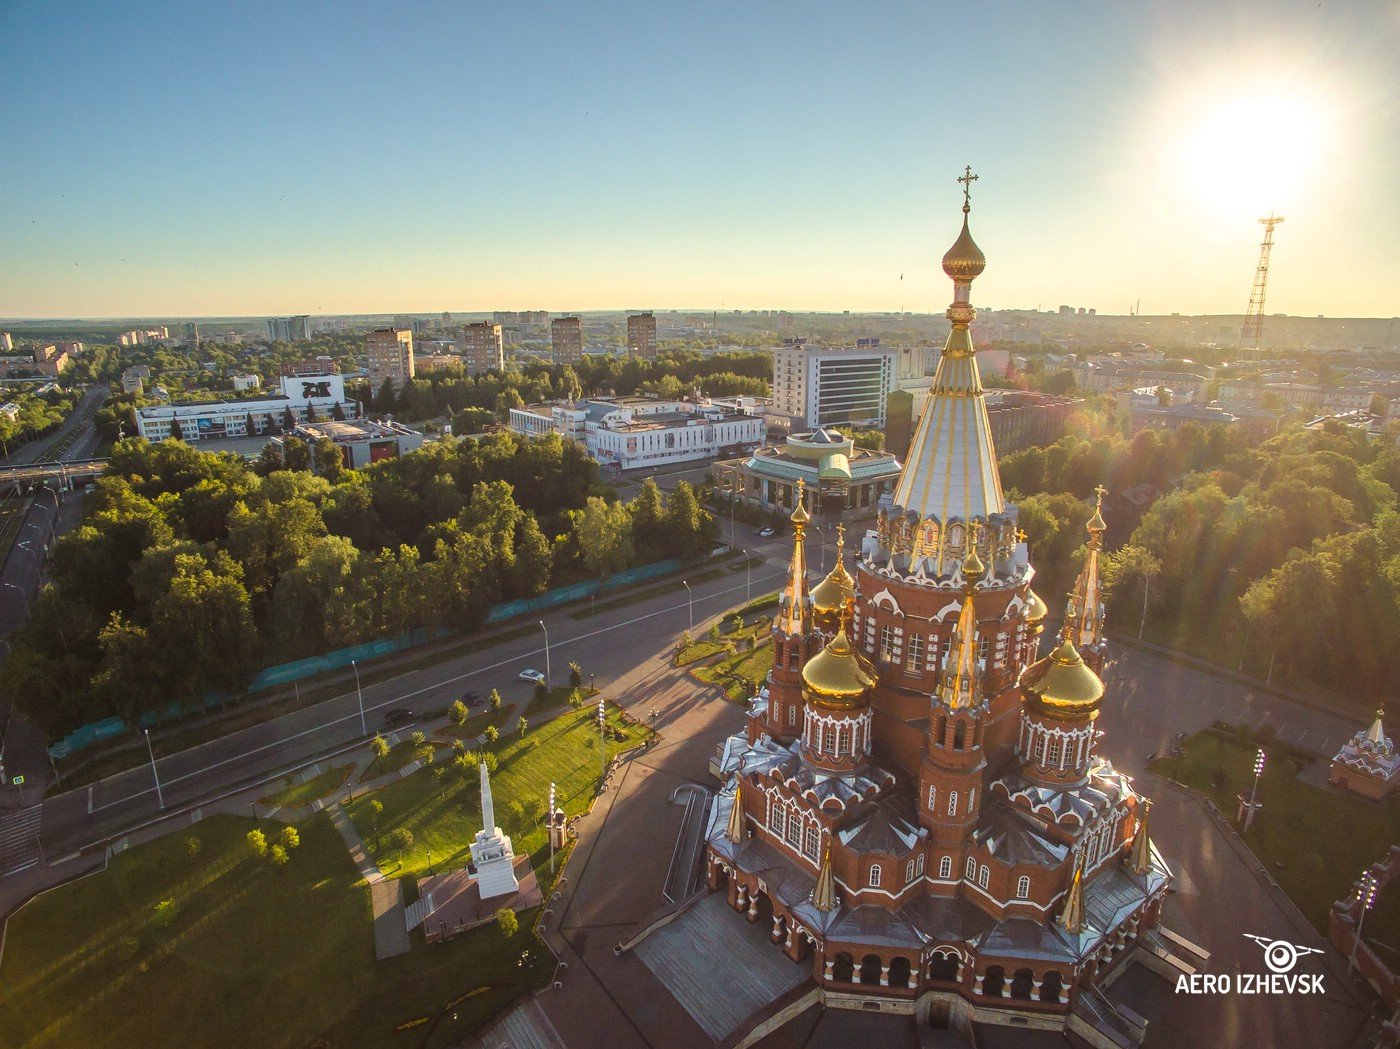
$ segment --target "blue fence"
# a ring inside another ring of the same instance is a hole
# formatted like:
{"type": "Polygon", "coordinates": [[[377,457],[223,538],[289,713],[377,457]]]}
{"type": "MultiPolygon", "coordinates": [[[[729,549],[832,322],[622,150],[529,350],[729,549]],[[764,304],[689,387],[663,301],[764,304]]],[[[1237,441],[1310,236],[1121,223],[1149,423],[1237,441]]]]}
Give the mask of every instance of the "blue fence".
{"type": "MultiPolygon", "coordinates": [[[[448,630],[416,630],[397,638],[377,640],[266,668],[253,677],[246,692],[253,693],[391,654],[449,634],[448,630]]],[[[627,569],[602,580],[591,580],[551,590],[537,596],[494,605],[488,611],[486,623],[498,623],[515,617],[539,612],[598,593],[615,589],[677,571],[682,566],[678,558],[627,569]]],[[[129,728],[122,718],[114,716],[78,728],[47,749],[52,759],[57,760],[102,741],[122,735],[129,728]]],[[[153,728],[188,713],[189,707],[176,702],[163,709],[145,712],[138,719],[137,728],[153,728]]],[[[211,694],[204,697],[203,706],[209,709],[230,698],[211,694]]]]}

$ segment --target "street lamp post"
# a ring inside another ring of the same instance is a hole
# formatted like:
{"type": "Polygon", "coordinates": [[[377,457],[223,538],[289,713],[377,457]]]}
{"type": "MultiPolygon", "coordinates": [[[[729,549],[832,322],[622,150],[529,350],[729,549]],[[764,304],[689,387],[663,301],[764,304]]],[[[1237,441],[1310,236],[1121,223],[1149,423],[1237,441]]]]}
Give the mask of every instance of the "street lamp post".
{"type": "Polygon", "coordinates": [[[363,700],[362,690],[360,678],[356,661],[352,660],[351,665],[355,676],[357,697],[360,718],[362,726],[362,735],[368,735],[366,718],[363,700]]]}
{"type": "Polygon", "coordinates": [[[605,724],[605,700],[600,696],[598,703],[597,714],[600,736],[600,792],[606,777],[606,768],[607,764],[606,753],[605,724]]]}
{"type": "Polygon", "coordinates": [[[555,871],[555,824],[556,790],[555,783],[551,782],[550,786],[548,810],[547,814],[550,849],[550,872],[552,877],[555,871]]]}
{"type": "Polygon", "coordinates": [[[25,603],[26,613],[26,617],[32,617],[32,612],[27,593],[24,589],[13,583],[5,582],[4,586],[15,590],[20,593],[25,603]]]}
{"type": "Polygon", "coordinates": [[[687,591],[688,597],[689,623],[689,629],[692,634],[694,629],[693,612],[693,594],[687,580],[681,580],[687,591]]]}
{"type": "Polygon", "coordinates": [[[1266,757],[1265,751],[1261,748],[1257,750],[1254,766],[1254,777],[1248,801],[1244,802],[1242,815],[1243,831],[1248,831],[1259,806],[1257,802],[1257,792],[1260,778],[1265,767],[1266,757]]]}
{"type": "Polygon", "coordinates": [[[149,733],[149,729],[143,729],[148,748],[153,776],[158,797],[159,808],[164,811],[165,805],[163,799],[163,794],[151,743],[149,733]]]}
{"type": "Polygon", "coordinates": [[[826,541],[824,529],[819,525],[814,522],[810,526],[821,535],[821,543],[819,549],[819,572],[825,574],[825,553],[826,541]]]}
{"type": "Polygon", "coordinates": [[[747,550],[740,550],[745,559],[746,575],[746,603],[751,599],[751,569],[752,571],[751,561],[747,550]]]}
{"type": "Polygon", "coordinates": [[[1365,915],[1373,906],[1377,889],[1376,881],[1369,869],[1362,875],[1358,890],[1358,901],[1360,905],[1360,909],[1350,954],[1348,972],[1350,977],[1354,972],[1357,949],[1360,942],[1365,915]]]}
{"type": "Polygon", "coordinates": [[[545,644],[546,670],[546,685],[548,686],[552,678],[549,637],[547,627],[542,618],[538,622],[544,634],[545,644]]]}

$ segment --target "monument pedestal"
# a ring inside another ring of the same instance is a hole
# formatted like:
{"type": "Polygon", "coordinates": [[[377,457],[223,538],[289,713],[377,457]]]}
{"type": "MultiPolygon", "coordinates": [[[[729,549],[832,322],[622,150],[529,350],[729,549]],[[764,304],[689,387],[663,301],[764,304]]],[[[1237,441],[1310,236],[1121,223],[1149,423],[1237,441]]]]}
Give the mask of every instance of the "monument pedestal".
{"type": "Polygon", "coordinates": [[[515,860],[511,840],[494,822],[494,811],[488,774],[485,764],[481,764],[480,769],[482,799],[483,829],[476,834],[475,840],[470,847],[472,858],[477,870],[477,881],[480,898],[485,899],[518,893],[519,885],[513,870],[515,860]]]}

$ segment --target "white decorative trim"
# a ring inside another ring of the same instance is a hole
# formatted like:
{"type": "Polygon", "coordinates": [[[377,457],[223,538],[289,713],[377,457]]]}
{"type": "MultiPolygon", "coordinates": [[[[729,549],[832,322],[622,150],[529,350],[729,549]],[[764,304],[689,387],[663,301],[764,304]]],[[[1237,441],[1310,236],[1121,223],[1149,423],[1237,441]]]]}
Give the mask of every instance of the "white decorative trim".
{"type": "Polygon", "coordinates": [[[904,613],[900,607],[896,599],[888,589],[883,589],[873,596],[870,603],[876,607],[884,607],[882,600],[888,603],[888,607],[898,615],[902,617],[904,613]]]}

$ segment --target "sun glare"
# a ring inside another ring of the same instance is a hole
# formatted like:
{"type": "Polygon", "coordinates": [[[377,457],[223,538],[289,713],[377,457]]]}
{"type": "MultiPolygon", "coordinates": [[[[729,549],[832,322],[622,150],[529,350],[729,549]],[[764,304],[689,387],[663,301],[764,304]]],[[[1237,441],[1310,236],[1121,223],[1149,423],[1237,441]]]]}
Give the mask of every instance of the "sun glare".
{"type": "Polygon", "coordinates": [[[1223,212],[1265,212],[1289,207],[1311,185],[1327,151],[1331,118],[1324,99],[1300,92],[1261,91],[1197,103],[1200,107],[1181,142],[1181,173],[1192,195],[1223,212]]]}

